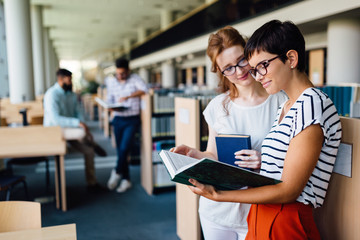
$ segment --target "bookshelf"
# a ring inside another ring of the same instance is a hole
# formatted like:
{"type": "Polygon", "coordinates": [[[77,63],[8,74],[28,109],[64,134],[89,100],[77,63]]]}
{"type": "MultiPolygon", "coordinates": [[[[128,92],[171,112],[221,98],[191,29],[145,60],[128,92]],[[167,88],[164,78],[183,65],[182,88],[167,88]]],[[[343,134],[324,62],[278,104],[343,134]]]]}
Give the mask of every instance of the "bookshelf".
{"type": "Polygon", "coordinates": [[[360,118],[360,85],[356,83],[342,83],[344,84],[332,85],[318,86],[319,89],[326,93],[333,102],[340,116],[349,117],[360,118]]]}
{"type": "MultiPolygon", "coordinates": [[[[175,140],[177,145],[185,144],[196,149],[205,150],[207,141],[208,129],[207,125],[203,117],[202,112],[213,95],[208,96],[180,97],[175,97],[175,140]]],[[[187,186],[180,184],[176,184],[176,202],[177,234],[179,238],[185,240],[189,239],[200,240],[202,237],[198,211],[198,207],[199,197],[190,191],[187,186]]]]}
{"type": "Polygon", "coordinates": [[[142,138],[141,143],[141,183],[146,192],[150,195],[154,192],[155,188],[175,186],[173,182],[171,182],[166,170],[157,154],[160,149],[168,149],[175,145],[175,135],[174,112],[174,97],[164,95],[154,92],[150,92],[150,93],[142,96],[141,101],[141,118],[142,122],[141,129],[141,134],[142,138]]]}
{"type": "MultiPolygon", "coordinates": [[[[333,173],[330,182],[324,204],[321,208],[317,208],[314,212],[315,220],[320,232],[322,239],[358,239],[360,235],[360,218],[357,216],[360,211],[360,201],[359,203],[360,190],[360,119],[341,117],[342,131],[343,129],[341,142],[352,145],[352,153],[350,166],[351,170],[351,177],[345,176],[338,173],[333,173]]],[[[338,156],[337,161],[344,159],[338,156]]]]}

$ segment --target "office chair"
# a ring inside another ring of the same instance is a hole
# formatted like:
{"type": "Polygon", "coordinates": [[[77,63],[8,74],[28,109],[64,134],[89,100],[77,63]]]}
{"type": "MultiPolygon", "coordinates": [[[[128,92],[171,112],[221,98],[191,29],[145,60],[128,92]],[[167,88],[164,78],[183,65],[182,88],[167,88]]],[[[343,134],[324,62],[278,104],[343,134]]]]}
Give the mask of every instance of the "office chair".
{"type": "Polygon", "coordinates": [[[25,176],[15,175],[10,174],[9,171],[3,170],[1,171],[0,172],[0,191],[6,191],[6,195],[5,200],[8,201],[10,200],[10,195],[13,188],[13,187],[19,183],[23,183],[24,188],[26,197],[27,200],[28,198],[28,194],[27,185],[25,180],[25,176]]]}

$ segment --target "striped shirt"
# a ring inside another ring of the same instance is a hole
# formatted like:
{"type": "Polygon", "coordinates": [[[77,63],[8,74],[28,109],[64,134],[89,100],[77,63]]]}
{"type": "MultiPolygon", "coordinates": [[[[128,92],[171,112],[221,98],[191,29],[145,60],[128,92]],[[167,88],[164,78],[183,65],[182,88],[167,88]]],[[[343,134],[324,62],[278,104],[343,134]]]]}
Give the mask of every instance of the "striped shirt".
{"type": "MultiPolygon", "coordinates": [[[[107,102],[114,103],[118,102],[120,98],[129,96],[135,92],[139,90],[147,92],[147,87],[143,80],[136,74],[131,74],[124,83],[120,83],[115,77],[111,77],[106,79],[107,94],[107,102]]],[[[113,114],[115,116],[123,116],[121,117],[135,116],[140,114],[140,97],[132,97],[124,101],[124,106],[129,107],[127,110],[119,112],[120,111],[114,111],[113,114]]]]}
{"type": "Polygon", "coordinates": [[[323,204],[336,157],[341,138],[342,133],[340,120],[335,107],[333,103],[326,94],[319,90],[314,88],[308,88],[300,96],[279,124],[279,120],[284,104],[279,108],[277,117],[269,133],[263,142],[262,149],[262,155],[261,174],[278,179],[281,179],[286,154],[291,140],[307,127],[314,124],[319,124],[324,134],[324,141],[319,158],[315,168],[310,177],[305,187],[296,201],[306,204],[310,204],[315,207],[319,207],[323,204]]]}

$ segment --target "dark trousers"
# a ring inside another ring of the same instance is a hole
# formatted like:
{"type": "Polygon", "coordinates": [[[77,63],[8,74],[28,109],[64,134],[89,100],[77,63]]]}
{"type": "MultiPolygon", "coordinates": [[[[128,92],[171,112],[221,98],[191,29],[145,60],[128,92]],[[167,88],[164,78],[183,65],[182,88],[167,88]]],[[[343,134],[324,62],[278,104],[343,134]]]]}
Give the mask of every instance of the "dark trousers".
{"type": "Polygon", "coordinates": [[[127,160],[127,157],[131,148],[135,133],[140,124],[140,116],[135,116],[125,117],[115,116],[112,122],[113,127],[115,136],[117,153],[117,164],[115,169],[118,174],[121,174],[123,179],[130,180],[129,169],[129,164],[127,160]]]}

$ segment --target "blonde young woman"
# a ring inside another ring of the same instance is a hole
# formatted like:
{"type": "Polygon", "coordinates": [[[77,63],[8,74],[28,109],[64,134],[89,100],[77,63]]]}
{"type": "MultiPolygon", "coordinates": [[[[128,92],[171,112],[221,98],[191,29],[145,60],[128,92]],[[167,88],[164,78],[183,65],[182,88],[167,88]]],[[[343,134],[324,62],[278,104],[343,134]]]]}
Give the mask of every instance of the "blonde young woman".
{"type": "MultiPolygon", "coordinates": [[[[171,151],[186,155],[200,159],[204,157],[217,159],[217,154],[215,138],[219,133],[226,134],[246,134],[251,136],[252,150],[243,150],[234,153],[234,162],[242,167],[257,169],[260,167],[260,156],[259,151],[263,140],[270,129],[275,119],[278,108],[287,98],[285,94],[281,93],[274,95],[269,95],[265,90],[249,73],[250,66],[244,55],[244,51],[245,41],[236,29],[228,26],[221,29],[216,33],[210,35],[207,52],[212,62],[212,71],[218,73],[220,79],[219,86],[222,93],[215,97],[208,105],[203,113],[209,129],[209,137],[206,151],[202,152],[184,145],[175,147],[171,151]]],[[[220,203],[201,197],[199,205],[199,211],[202,229],[206,240],[221,240],[225,239],[230,240],[244,239],[248,230],[246,220],[250,206],[249,204],[224,202],[220,203]]]]}
{"type": "Polygon", "coordinates": [[[189,187],[195,193],[215,201],[252,203],[248,219],[249,232],[246,239],[321,239],[312,215],[313,208],[321,207],[324,201],[337,154],[342,132],[339,117],[333,103],[326,94],[315,88],[305,73],[305,41],[299,29],[291,22],[274,20],[265,24],[255,31],[245,47],[245,55],[251,67],[250,72],[264,88],[268,94],[275,94],[282,90],[288,95],[289,100],[280,107],[274,123],[262,146],[261,167],[260,174],[283,180],[279,184],[248,189],[229,191],[218,191],[211,186],[202,184],[192,179],[189,180],[196,187],[189,187]]]}

